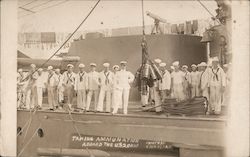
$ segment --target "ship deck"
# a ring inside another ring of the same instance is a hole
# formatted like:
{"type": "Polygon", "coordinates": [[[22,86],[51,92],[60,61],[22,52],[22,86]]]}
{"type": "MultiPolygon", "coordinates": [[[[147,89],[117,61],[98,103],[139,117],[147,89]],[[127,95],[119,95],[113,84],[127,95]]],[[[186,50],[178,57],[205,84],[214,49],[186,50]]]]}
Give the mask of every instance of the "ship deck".
{"type": "MultiPolygon", "coordinates": [[[[221,121],[226,121],[226,107],[224,106],[222,106],[222,111],[221,115],[178,115],[162,113],[158,113],[150,111],[144,111],[139,102],[129,102],[128,109],[128,113],[129,114],[125,115],[122,113],[122,109],[119,109],[117,114],[112,115],[114,114],[103,112],[95,112],[92,105],[89,112],[80,112],[79,110],[75,110],[71,111],[71,114],[75,114],[79,115],[83,114],[88,115],[96,115],[111,116],[115,116],[134,117],[155,118],[165,118],[184,119],[191,119],[189,120],[196,119],[202,120],[221,121]]],[[[41,110],[37,110],[36,112],[61,113],[68,113],[68,111],[66,108],[58,109],[57,109],[53,111],[49,110],[49,108],[48,104],[43,104],[43,108],[41,110]]],[[[17,109],[20,110],[25,111],[29,111],[31,110],[25,109],[17,109]]],[[[154,106],[148,106],[145,108],[150,108],[154,106]]],[[[75,107],[75,105],[72,106],[75,107]]]]}

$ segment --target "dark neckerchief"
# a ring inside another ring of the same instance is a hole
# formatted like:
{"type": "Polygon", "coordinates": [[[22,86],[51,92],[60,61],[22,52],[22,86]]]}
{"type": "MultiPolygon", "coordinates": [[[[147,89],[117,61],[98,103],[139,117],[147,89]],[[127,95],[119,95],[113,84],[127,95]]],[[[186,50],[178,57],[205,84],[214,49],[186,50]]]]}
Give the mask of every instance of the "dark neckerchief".
{"type": "Polygon", "coordinates": [[[106,85],[109,84],[109,80],[108,77],[110,73],[109,72],[109,71],[105,72],[104,71],[105,78],[106,76],[105,83],[106,85]]]}
{"type": "Polygon", "coordinates": [[[215,73],[213,68],[212,67],[212,71],[214,75],[213,78],[214,81],[216,77],[217,82],[218,80],[219,82],[218,74],[217,74],[219,70],[219,68],[216,69],[216,71],[215,73]]]}
{"type": "Polygon", "coordinates": [[[83,76],[85,75],[85,72],[80,72],[79,74],[80,78],[80,82],[84,81],[83,80],[83,76]]]}

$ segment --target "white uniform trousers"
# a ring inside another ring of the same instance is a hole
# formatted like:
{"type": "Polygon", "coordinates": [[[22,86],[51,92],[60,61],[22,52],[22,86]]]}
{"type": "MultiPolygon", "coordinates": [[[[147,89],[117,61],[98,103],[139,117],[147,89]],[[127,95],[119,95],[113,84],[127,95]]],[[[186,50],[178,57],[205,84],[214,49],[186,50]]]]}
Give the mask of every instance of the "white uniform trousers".
{"type": "Polygon", "coordinates": [[[185,100],[185,96],[183,86],[182,84],[174,84],[173,87],[173,97],[177,99],[177,101],[180,101],[185,100]]]}
{"type": "Polygon", "coordinates": [[[191,90],[191,98],[193,98],[201,95],[199,94],[200,92],[198,85],[192,85],[191,90]]]}
{"type": "Polygon", "coordinates": [[[82,109],[86,109],[86,90],[84,89],[80,89],[82,90],[77,90],[77,108],[82,109]]]}
{"type": "Polygon", "coordinates": [[[42,107],[43,93],[43,88],[41,87],[37,87],[37,92],[38,106],[41,107],[42,107]]]}
{"type": "Polygon", "coordinates": [[[55,95],[56,91],[56,87],[50,87],[50,86],[46,89],[48,89],[48,100],[49,108],[53,109],[57,106],[56,99],[56,93],[55,95]]]}
{"type": "Polygon", "coordinates": [[[105,107],[105,111],[108,112],[110,112],[111,108],[111,91],[112,90],[108,89],[101,88],[100,90],[98,102],[97,109],[97,111],[101,111],[101,113],[104,109],[103,102],[104,104],[104,97],[106,100],[105,107]]]}
{"type": "Polygon", "coordinates": [[[17,105],[18,109],[20,106],[24,106],[25,104],[25,92],[23,90],[19,90],[17,93],[17,105]]]}
{"type": "Polygon", "coordinates": [[[86,110],[89,110],[92,98],[92,97],[94,93],[94,110],[96,110],[97,106],[98,97],[99,91],[97,90],[89,90],[87,96],[87,105],[86,110]]]}
{"type": "Polygon", "coordinates": [[[112,96],[112,103],[113,109],[112,113],[115,114],[117,113],[119,107],[120,108],[121,107],[122,99],[122,93],[121,95],[122,91],[118,91],[121,89],[113,89],[112,96]]]}
{"type": "Polygon", "coordinates": [[[221,91],[221,86],[210,86],[210,107],[209,111],[211,111],[211,110],[215,112],[215,114],[220,114],[221,110],[222,98],[221,100],[222,96],[221,91]]]}
{"type": "Polygon", "coordinates": [[[202,91],[202,96],[207,98],[208,102],[210,97],[209,96],[209,91],[208,87],[203,90],[202,91]]]}
{"type": "Polygon", "coordinates": [[[68,105],[72,105],[73,101],[74,93],[74,87],[70,85],[67,85],[65,88],[66,92],[67,100],[68,105]]]}
{"type": "Polygon", "coordinates": [[[148,95],[142,95],[141,93],[141,102],[142,106],[144,106],[148,105],[149,93],[146,94],[148,95]]]}
{"type": "Polygon", "coordinates": [[[26,91],[26,103],[25,101],[27,109],[34,108],[35,105],[36,107],[37,103],[37,88],[38,87],[34,86],[30,88],[26,91]]]}
{"type": "Polygon", "coordinates": [[[63,90],[64,92],[63,87],[58,87],[57,92],[58,102],[62,102],[64,98],[63,92],[63,90]]]}
{"type": "Polygon", "coordinates": [[[155,102],[155,111],[158,112],[162,111],[162,109],[160,105],[161,105],[161,100],[160,91],[158,90],[154,87],[153,86],[152,95],[152,96],[155,102]]]}
{"type": "Polygon", "coordinates": [[[130,89],[126,88],[122,88],[124,89],[118,90],[118,101],[121,101],[117,104],[121,103],[123,108],[123,114],[127,114],[128,110],[128,106],[129,94],[130,89]]]}

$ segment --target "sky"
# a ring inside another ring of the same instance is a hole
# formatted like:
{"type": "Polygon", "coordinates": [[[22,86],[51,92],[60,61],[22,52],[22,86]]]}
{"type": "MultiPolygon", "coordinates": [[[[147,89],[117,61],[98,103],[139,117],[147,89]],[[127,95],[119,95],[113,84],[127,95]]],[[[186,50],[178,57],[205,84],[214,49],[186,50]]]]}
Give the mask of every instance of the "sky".
{"type": "MultiPolygon", "coordinates": [[[[62,32],[72,32],[80,23],[85,17],[97,1],[75,0],[70,0],[57,6],[46,9],[36,13],[25,16],[28,12],[19,8],[18,15],[19,32],[45,32],[49,31],[62,32]]],[[[129,1],[120,0],[114,1],[103,0],[99,4],[80,29],[80,31],[116,28],[132,26],[142,26],[142,12],[141,1],[137,0],[129,1]]],[[[188,20],[199,19],[206,19],[212,16],[199,4],[197,0],[185,1],[172,1],[168,0],[164,1],[156,1],[144,0],[144,12],[149,11],[165,19],[170,23],[182,23],[188,20]]],[[[19,6],[25,5],[24,8],[34,8],[30,10],[39,10],[39,8],[34,7],[47,1],[45,0],[37,0],[36,3],[27,4],[33,0],[19,0],[19,6]]],[[[203,0],[202,3],[216,16],[215,10],[217,7],[216,1],[203,0]]],[[[145,15],[145,24],[149,25],[153,23],[152,19],[145,15]]],[[[57,3],[64,0],[46,0],[48,1],[53,1],[50,3],[57,3]]],[[[42,5],[46,8],[46,4],[42,5]]]]}

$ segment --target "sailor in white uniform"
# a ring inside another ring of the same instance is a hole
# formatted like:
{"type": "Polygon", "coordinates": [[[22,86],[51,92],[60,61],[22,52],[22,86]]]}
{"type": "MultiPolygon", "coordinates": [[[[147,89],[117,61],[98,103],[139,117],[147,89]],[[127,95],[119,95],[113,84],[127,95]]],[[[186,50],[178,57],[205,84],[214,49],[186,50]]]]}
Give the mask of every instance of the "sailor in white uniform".
{"type": "Polygon", "coordinates": [[[112,92],[112,105],[113,109],[112,114],[116,114],[117,113],[119,108],[121,108],[121,100],[119,98],[119,93],[120,93],[122,89],[120,87],[119,89],[118,77],[119,67],[118,65],[114,65],[113,68],[113,73],[114,73],[113,77],[112,92]]]}
{"type": "Polygon", "coordinates": [[[184,74],[179,68],[179,61],[175,61],[173,64],[173,66],[175,69],[171,74],[172,81],[170,82],[172,82],[171,87],[172,85],[173,97],[178,100],[176,101],[181,101],[185,99],[184,89],[183,86],[184,78],[184,74]]]}
{"type": "Polygon", "coordinates": [[[73,98],[74,96],[74,91],[75,77],[75,73],[73,71],[73,67],[75,67],[71,64],[68,64],[67,67],[68,68],[67,71],[66,70],[63,74],[63,82],[64,88],[66,92],[67,99],[67,103],[69,108],[72,109],[73,98]]]}
{"type": "Polygon", "coordinates": [[[44,89],[45,91],[45,86],[46,78],[44,77],[43,70],[44,69],[40,68],[36,71],[38,71],[38,77],[36,82],[37,86],[37,92],[38,104],[38,108],[40,109],[42,108],[43,94],[44,89]]]}
{"type": "Polygon", "coordinates": [[[25,80],[25,76],[26,77],[22,69],[18,69],[17,80],[17,108],[20,108],[25,107],[25,88],[27,84],[27,80],[25,80]]]}
{"type": "Polygon", "coordinates": [[[113,72],[109,70],[110,63],[104,63],[103,66],[104,66],[104,70],[102,72],[101,71],[99,76],[100,88],[99,98],[98,100],[97,111],[102,112],[103,112],[104,108],[104,99],[106,100],[105,107],[105,112],[110,112],[111,110],[111,97],[113,82],[114,76],[113,72]]]}
{"type": "Polygon", "coordinates": [[[96,70],[96,66],[98,66],[94,63],[90,63],[91,71],[87,74],[88,76],[88,86],[87,91],[88,89],[87,99],[87,103],[86,110],[89,111],[92,98],[93,94],[94,96],[94,111],[96,111],[97,107],[98,98],[99,90],[99,74],[96,70]]]}
{"type": "Polygon", "coordinates": [[[77,108],[82,110],[82,111],[86,110],[86,102],[87,96],[86,98],[87,93],[86,95],[88,84],[88,78],[87,74],[84,70],[85,65],[83,64],[79,64],[79,71],[76,75],[75,83],[74,88],[77,94],[77,108]]]}
{"type": "Polygon", "coordinates": [[[199,87],[198,89],[199,81],[199,72],[197,70],[197,66],[194,64],[191,65],[192,71],[190,74],[190,80],[191,94],[191,98],[193,98],[197,96],[199,96],[199,87]]]}
{"type": "Polygon", "coordinates": [[[219,65],[219,60],[216,56],[212,61],[212,68],[210,69],[209,76],[210,97],[210,107],[209,112],[210,110],[212,114],[219,114],[221,113],[222,97],[225,89],[226,83],[226,77],[225,73],[221,67],[219,65]]]}
{"type": "Polygon", "coordinates": [[[170,93],[171,81],[171,76],[170,74],[166,68],[166,63],[163,63],[163,62],[159,64],[161,72],[162,72],[162,78],[163,79],[159,80],[159,88],[161,96],[162,103],[167,97],[168,97],[170,93]]]}
{"type": "Polygon", "coordinates": [[[129,93],[130,89],[130,85],[133,81],[134,80],[134,76],[129,70],[128,72],[126,68],[127,62],[125,61],[121,61],[120,63],[121,69],[118,73],[117,71],[117,76],[118,88],[122,90],[119,90],[118,95],[119,101],[123,102],[121,103],[123,107],[123,114],[127,114],[128,110],[129,93]]]}
{"type": "Polygon", "coordinates": [[[54,110],[56,109],[58,104],[57,104],[56,100],[56,96],[57,82],[57,77],[54,72],[53,69],[53,67],[52,66],[48,66],[48,76],[46,84],[48,93],[48,100],[49,108],[50,110],[54,110]]]}
{"type": "Polygon", "coordinates": [[[64,91],[62,83],[63,85],[63,76],[60,72],[60,69],[55,69],[55,74],[57,77],[57,94],[56,99],[57,97],[57,103],[61,104],[63,102],[64,98],[64,92],[63,94],[64,91]]]}
{"type": "Polygon", "coordinates": [[[36,70],[36,66],[35,64],[31,64],[30,66],[31,68],[28,74],[28,80],[26,90],[26,101],[25,101],[27,109],[33,109],[35,105],[36,107],[38,102],[37,95],[37,88],[36,83],[38,76],[38,74],[36,70]]]}
{"type": "Polygon", "coordinates": [[[183,85],[185,97],[185,99],[190,99],[191,92],[190,89],[189,80],[190,82],[190,72],[188,70],[188,66],[187,65],[183,65],[182,68],[182,70],[184,74],[184,80],[183,85]]]}

